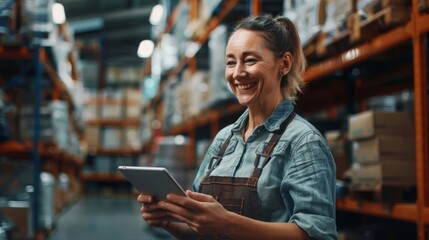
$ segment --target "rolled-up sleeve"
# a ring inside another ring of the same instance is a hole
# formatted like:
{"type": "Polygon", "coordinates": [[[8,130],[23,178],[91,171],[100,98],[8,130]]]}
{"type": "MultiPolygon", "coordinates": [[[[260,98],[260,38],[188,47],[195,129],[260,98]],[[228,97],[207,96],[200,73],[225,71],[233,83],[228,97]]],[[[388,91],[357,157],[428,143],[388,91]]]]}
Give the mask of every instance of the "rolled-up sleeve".
{"type": "Polygon", "coordinates": [[[294,147],[292,145],[291,163],[287,169],[281,185],[281,190],[284,198],[289,199],[293,206],[288,206],[289,210],[292,214],[289,221],[295,223],[309,235],[313,239],[337,239],[335,215],[335,164],[329,149],[320,135],[313,132],[309,132],[301,137],[294,147]]]}

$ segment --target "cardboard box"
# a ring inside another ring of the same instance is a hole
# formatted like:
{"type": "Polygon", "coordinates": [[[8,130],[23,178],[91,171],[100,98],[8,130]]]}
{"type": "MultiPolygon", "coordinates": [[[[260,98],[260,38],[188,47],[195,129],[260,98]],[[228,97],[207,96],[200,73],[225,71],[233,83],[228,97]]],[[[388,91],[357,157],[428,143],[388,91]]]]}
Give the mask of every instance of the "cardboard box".
{"type": "Polygon", "coordinates": [[[371,191],[375,190],[380,187],[386,187],[390,186],[401,187],[411,187],[416,185],[416,167],[415,163],[401,162],[384,162],[370,165],[354,164],[351,173],[352,182],[351,184],[351,188],[358,189],[364,191],[371,191]]]}
{"type": "Polygon", "coordinates": [[[118,119],[123,118],[122,107],[121,105],[117,104],[110,105],[106,104],[102,106],[102,116],[100,117],[107,119],[118,119]]]}
{"type": "Polygon", "coordinates": [[[326,142],[330,149],[333,156],[345,156],[346,154],[346,141],[347,143],[346,135],[339,130],[329,130],[331,131],[326,131],[324,135],[326,142]]]}
{"type": "Polygon", "coordinates": [[[376,136],[378,137],[353,142],[353,161],[363,164],[372,164],[382,162],[394,161],[405,162],[415,162],[415,144],[414,138],[405,138],[385,136],[376,136]]]}
{"type": "Polygon", "coordinates": [[[12,239],[32,239],[33,235],[31,228],[31,209],[30,202],[26,201],[10,201],[6,204],[0,205],[0,214],[8,219],[13,222],[15,227],[12,233],[12,239]]]}
{"type": "Polygon", "coordinates": [[[141,116],[141,106],[139,105],[127,105],[125,106],[126,118],[131,119],[139,119],[141,116]]]}
{"type": "Polygon", "coordinates": [[[349,131],[348,136],[350,140],[356,140],[369,138],[373,137],[377,135],[391,135],[413,137],[414,135],[414,122],[412,113],[408,112],[378,112],[370,110],[350,116],[349,119],[349,131]]]}
{"type": "Polygon", "coordinates": [[[88,126],[86,129],[85,133],[86,135],[86,139],[88,146],[92,147],[96,147],[100,145],[99,144],[100,136],[99,135],[100,129],[97,127],[88,126]]]}

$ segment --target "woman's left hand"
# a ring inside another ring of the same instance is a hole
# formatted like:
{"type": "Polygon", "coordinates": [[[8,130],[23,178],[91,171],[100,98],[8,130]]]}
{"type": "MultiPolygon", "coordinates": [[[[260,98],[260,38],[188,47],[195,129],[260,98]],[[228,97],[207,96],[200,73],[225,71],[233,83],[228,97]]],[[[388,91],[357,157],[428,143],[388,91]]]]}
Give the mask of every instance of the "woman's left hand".
{"type": "Polygon", "coordinates": [[[228,226],[231,212],[227,211],[223,206],[210,195],[194,192],[187,190],[186,193],[189,197],[185,197],[172,194],[167,195],[167,201],[161,201],[159,205],[162,208],[168,211],[171,216],[180,220],[188,224],[192,230],[199,234],[203,234],[224,233],[226,229],[225,226],[228,226]]]}

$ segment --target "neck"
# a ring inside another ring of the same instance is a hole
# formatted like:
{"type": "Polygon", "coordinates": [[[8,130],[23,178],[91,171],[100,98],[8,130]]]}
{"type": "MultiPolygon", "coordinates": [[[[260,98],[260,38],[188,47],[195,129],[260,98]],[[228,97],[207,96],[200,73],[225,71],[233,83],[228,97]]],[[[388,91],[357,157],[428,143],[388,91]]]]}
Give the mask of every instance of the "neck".
{"type": "Polygon", "coordinates": [[[258,106],[248,106],[249,111],[249,115],[246,126],[245,127],[244,135],[250,135],[256,127],[262,124],[272,114],[277,107],[282,101],[281,97],[275,101],[273,101],[269,104],[262,104],[258,106]]]}

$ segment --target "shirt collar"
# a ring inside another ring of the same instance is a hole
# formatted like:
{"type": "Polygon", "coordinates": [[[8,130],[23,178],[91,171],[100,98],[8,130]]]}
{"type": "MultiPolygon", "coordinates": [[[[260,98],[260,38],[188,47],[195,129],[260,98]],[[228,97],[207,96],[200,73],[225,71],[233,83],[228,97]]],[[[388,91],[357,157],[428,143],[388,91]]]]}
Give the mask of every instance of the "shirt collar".
{"type": "MultiPolygon", "coordinates": [[[[266,131],[273,132],[279,130],[281,125],[293,111],[294,107],[291,101],[287,100],[283,100],[276,108],[270,116],[264,121],[263,126],[268,130],[266,131]]],[[[240,132],[241,130],[244,126],[249,114],[247,108],[245,111],[233,125],[232,127],[232,131],[236,133],[240,132]]]]}

